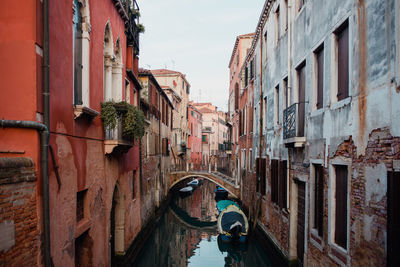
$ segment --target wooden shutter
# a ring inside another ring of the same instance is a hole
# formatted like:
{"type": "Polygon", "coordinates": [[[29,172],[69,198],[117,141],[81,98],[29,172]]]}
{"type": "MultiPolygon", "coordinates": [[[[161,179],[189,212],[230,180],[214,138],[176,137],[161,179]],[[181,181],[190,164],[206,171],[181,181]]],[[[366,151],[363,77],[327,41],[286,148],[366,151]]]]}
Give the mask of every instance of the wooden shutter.
{"type": "Polygon", "coordinates": [[[260,172],[260,158],[256,158],[256,180],[257,178],[256,183],[256,192],[260,192],[260,185],[261,181],[260,172]]]}
{"type": "Polygon", "coordinates": [[[279,164],[279,206],[284,209],[287,207],[287,161],[280,161],[279,164]]]}
{"type": "Polygon", "coordinates": [[[261,189],[261,193],[262,195],[266,195],[266,178],[267,180],[266,173],[266,160],[265,158],[261,158],[260,163],[260,177],[262,182],[261,184],[262,188],[261,189]]]}
{"type": "Polygon", "coordinates": [[[387,214],[387,266],[400,266],[400,245],[399,241],[400,235],[400,172],[388,172],[388,186],[387,190],[388,194],[388,198],[387,203],[388,203],[387,214]]]}
{"type": "Polygon", "coordinates": [[[278,160],[271,160],[271,201],[277,203],[278,203],[278,184],[279,168],[279,164],[278,160]]]}
{"type": "Polygon", "coordinates": [[[300,181],[297,181],[298,194],[297,205],[297,210],[298,208],[297,215],[297,253],[298,259],[300,262],[299,266],[303,266],[304,257],[304,253],[305,233],[305,183],[300,181]]]}
{"type": "Polygon", "coordinates": [[[336,189],[335,196],[336,200],[335,217],[335,243],[346,249],[347,249],[347,181],[347,177],[348,173],[347,166],[339,165],[335,165],[336,175],[336,189]]]}
{"type": "Polygon", "coordinates": [[[348,26],[348,21],[346,21],[338,30],[336,33],[337,38],[338,60],[338,64],[337,68],[338,74],[338,95],[337,93],[338,101],[348,97],[349,93],[349,89],[348,85],[349,81],[349,50],[348,45],[349,47],[348,26]]]}
{"type": "Polygon", "coordinates": [[[317,99],[316,108],[319,109],[323,107],[323,77],[324,67],[323,69],[324,61],[324,51],[323,46],[318,50],[317,55],[317,99]]]}

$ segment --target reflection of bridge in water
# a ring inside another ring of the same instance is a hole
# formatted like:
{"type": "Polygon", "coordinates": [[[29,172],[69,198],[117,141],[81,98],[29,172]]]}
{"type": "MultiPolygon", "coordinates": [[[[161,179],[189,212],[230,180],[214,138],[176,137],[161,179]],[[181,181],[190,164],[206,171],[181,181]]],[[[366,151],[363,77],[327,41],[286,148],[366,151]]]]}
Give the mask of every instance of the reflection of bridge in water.
{"type": "Polygon", "coordinates": [[[216,228],[216,225],[217,221],[211,221],[213,222],[207,221],[202,221],[197,218],[193,217],[192,217],[184,210],[174,203],[172,202],[170,206],[171,208],[172,213],[177,219],[179,221],[184,225],[192,229],[200,229],[206,232],[210,231],[211,232],[215,232],[216,228]]]}
{"type": "Polygon", "coordinates": [[[189,178],[201,178],[209,180],[220,186],[224,188],[232,195],[239,198],[240,190],[239,186],[235,184],[235,179],[218,172],[196,171],[178,171],[170,173],[170,190],[179,182],[189,178]]]}

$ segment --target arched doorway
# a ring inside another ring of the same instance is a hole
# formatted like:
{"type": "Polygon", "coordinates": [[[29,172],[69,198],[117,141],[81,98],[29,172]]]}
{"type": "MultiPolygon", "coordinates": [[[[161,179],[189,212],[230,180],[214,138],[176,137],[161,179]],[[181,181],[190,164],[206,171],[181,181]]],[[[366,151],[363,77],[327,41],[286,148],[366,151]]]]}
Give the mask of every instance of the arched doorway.
{"type": "Polygon", "coordinates": [[[113,196],[111,212],[110,217],[110,243],[111,265],[115,267],[115,256],[124,254],[124,214],[125,216],[124,209],[124,199],[123,194],[118,183],[117,183],[114,189],[113,196]]]}

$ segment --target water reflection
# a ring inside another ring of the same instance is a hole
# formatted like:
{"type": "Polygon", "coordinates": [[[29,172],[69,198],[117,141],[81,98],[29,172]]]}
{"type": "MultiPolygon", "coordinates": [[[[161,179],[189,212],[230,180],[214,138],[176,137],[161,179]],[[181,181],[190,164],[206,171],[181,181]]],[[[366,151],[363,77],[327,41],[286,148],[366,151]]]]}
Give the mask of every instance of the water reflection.
{"type": "MultiPolygon", "coordinates": [[[[250,239],[248,243],[240,246],[234,246],[222,242],[218,237],[216,224],[217,218],[217,213],[215,197],[215,184],[206,180],[203,184],[193,190],[192,194],[184,198],[180,198],[178,192],[174,197],[170,206],[167,211],[161,218],[156,228],[148,240],[146,244],[135,260],[131,261],[131,266],[205,266],[209,267],[216,266],[274,266],[256,239],[250,239]]],[[[186,186],[187,181],[178,186],[182,187],[186,186]]]]}

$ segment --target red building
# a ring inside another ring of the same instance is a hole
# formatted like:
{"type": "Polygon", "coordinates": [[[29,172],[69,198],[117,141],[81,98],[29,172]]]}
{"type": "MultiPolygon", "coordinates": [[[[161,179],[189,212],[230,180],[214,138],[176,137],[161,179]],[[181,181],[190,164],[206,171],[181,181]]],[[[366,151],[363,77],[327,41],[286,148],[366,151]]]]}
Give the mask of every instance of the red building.
{"type": "MultiPolygon", "coordinates": [[[[90,1],[86,0],[52,1],[50,7],[47,0],[28,1],[22,4],[7,0],[3,5],[0,17],[3,24],[0,37],[3,87],[0,91],[0,114],[3,119],[0,134],[0,155],[1,173],[5,176],[18,172],[20,177],[15,184],[23,188],[30,188],[25,192],[35,192],[26,197],[29,201],[19,201],[23,210],[32,212],[19,219],[17,212],[5,210],[0,217],[0,227],[4,226],[9,237],[14,233],[15,239],[10,237],[0,255],[5,264],[27,263],[34,266],[42,262],[49,266],[49,260],[56,266],[110,265],[114,255],[123,254],[141,228],[139,187],[139,146],[135,145],[134,136],[126,133],[125,116],[138,105],[140,85],[137,79],[137,74],[139,46],[136,3],[129,8],[125,1],[115,0],[90,1]],[[21,226],[28,223],[30,234],[20,235],[21,226]],[[47,135],[49,131],[49,154],[47,151],[47,135]],[[101,110],[101,102],[109,102],[101,110]],[[15,249],[22,256],[15,258],[15,249]],[[43,251],[43,255],[38,251],[40,246],[43,251]],[[19,123],[14,120],[29,121],[19,123]],[[28,204],[31,209],[23,209],[28,204]],[[26,248],[19,251],[21,245],[26,248]]],[[[9,203],[18,200],[14,194],[2,201],[9,203]]],[[[1,194],[9,192],[8,187],[0,182],[1,194]]]]}
{"type": "Polygon", "coordinates": [[[188,140],[188,148],[190,149],[191,161],[191,168],[200,169],[202,164],[202,113],[191,104],[194,102],[189,102],[188,109],[189,115],[188,113],[189,119],[189,128],[190,132],[188,140]]]}

